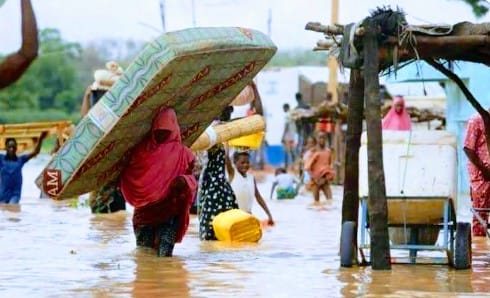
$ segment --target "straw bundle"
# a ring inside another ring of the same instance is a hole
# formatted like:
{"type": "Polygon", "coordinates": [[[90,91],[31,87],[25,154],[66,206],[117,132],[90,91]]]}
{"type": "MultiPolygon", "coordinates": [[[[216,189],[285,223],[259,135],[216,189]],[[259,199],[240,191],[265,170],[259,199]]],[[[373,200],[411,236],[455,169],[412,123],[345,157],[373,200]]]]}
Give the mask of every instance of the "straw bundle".
{"type": "Polygon", "coordinates": [[[195,151],[206,150],[216,144],[224,142],[243,136],[251,135],[256,133],[263,132],[265,128],[265,122],[263,117],[259,115],[254,115],[239,119],[226,123],[208,127],[204,133],[195,141],[191,147],[191,150],[195,151]]]}

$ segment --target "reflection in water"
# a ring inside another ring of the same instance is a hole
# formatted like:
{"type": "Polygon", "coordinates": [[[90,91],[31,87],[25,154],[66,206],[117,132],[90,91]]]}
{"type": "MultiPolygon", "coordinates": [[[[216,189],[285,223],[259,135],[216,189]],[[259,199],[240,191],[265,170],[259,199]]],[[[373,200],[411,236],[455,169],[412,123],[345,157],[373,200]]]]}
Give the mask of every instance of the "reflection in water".
{"type": "MultiPolygon", "coordinates": [[[[156,258],[152,251],[136,248],[131,222],[132,210],[105,215],[92,215],[89,208],[72,202],[38,199],[39,191],[27,177],[20,206],[0,206],[0,297],[133,297],[380,297],[436,297],[488,296],[490,289],[490,240],[483,238],[474,239],[473,266],[471,270],[456,271],[445,265],[394,265],[392,271],[372,271],[369,267],[351,268],[339,268],[338,244],[340,235],[341,189],[334,186],[334,201],[317,205],[312,204],[312,198],[303,196],[293,200],[268,201],[277,225],[263,231],[263,237],[258,244],[232,244],[217,242],[200,242],[198,236],[197,217],[192,217],[188,234],[182,243],[176,245],[173,258],[156,258]]],[[[34,176],[40,172],[40,167],[31,172],[34,162],[26,165],[25,174],[34,176]]],[[[270,182],[258,185],[262,193],[270,192],[270,182]]],[[[262,219],[266,218],[259,206],[253,210],[262,219]]]]}
{"type": "Polygon", "coordinates": [[[178,257],[168,258],[155,258],[155,254],[151,249],[137,249],[134,255],[134,261],[136,265],[134,280],[132,284],[133,287],[131,293],[133,297],[190,297],[190,289],[188,283],[188,272],[184,267],[185,262],[178,257]]]}

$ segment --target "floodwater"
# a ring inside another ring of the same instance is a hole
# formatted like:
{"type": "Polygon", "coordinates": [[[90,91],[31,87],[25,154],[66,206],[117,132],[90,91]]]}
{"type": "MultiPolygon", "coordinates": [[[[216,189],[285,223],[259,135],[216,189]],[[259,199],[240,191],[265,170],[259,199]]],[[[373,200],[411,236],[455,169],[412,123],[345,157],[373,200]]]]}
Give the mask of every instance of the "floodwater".
{"type": "MultiPolygon", "coordinates": [[[[338,254],[342,189],[334,187],[334,200],[321,206],[311,207],[312,197],[305,195],[293,200],[269,201],[270,176],[259,186],[276,221],[276,226],[264,230],[263,237],[258,244],[231,244],[216,242],[200,242],[197,233],[197,217],[192,217],[190,228],[183,242],[176,245],[173,258],[156,258],[153,251],[136,249],[131,223],[131,210],[109,215],[92,215],[83,198],[58,202],[37,197],[39,192],[32,182],[48,159],[45,155],[29,162],[24,169],[24,190],[20,206],[0,206],[0,297],[232,297],[319,297],[462,297],[488,296],[490,292],[490,240],[483,238],[475,239],[473,246],[473,269],[457,271],[445,265],[393,265],[392,271],[373,271],[368,267],[340,268],[338,254]]],[[[264,220],[265,215],[257,205],[254,213],[264,220]]]]}

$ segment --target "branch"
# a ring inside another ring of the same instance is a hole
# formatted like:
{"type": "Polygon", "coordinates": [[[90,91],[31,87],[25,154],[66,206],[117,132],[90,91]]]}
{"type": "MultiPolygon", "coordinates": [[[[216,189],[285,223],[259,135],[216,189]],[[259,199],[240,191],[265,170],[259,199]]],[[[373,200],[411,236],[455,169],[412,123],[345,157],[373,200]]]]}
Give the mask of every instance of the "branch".
{"type": "Polygon", "coordinates": [[[475,108],[482,118],[484,123],[487,148],[488,148],[490,153],[490,115],[488,111],[484,109],[468,89],[461,79],[454,73],[445,67],[441,64],[432,59],[425,59],[426,62],[449,78],[456,83],[472,106],[475,108]]]}
{"type": "Polygon", "coordinates": [[[490,125],[490,114],[485,110],[468,89],[462,80],[454,73],[450,70],[445,67],[441,64],[432,59],[425,59],[426,62],[449,78],[450,79],[457,84],[467,99],[470,103],[485,120],[485,117],[490,125]]]}
{"type": "Polygon", "coordinates": [[[343,26],[337,25],[323,25],[319,22],[308,22],[305,27],[306,30],[318,32],[331,35],[343,35],[343,26]]]}

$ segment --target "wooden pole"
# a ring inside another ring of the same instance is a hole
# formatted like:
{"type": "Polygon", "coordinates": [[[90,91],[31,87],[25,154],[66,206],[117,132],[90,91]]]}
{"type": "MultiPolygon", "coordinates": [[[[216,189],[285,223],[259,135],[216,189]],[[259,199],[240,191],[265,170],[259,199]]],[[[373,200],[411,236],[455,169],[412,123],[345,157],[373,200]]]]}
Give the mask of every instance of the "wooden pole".
{"type": "MultiPolygon", "coordinates": [[[[356,227],[358,226],[359,192],[359,150],[361,141],[364,107],[363,92],[364,94],[364,79],[360,70],[351,69],[349,87],[348,110],[346,140],[345,165],[345,172],[344,187],[342,207],[342,223],[348,221],[352,221],[356,223],[356,227]]],[[[354,247],[357,247],[357,229],[354,238],[354,247]]],[[[357,251],[355,249],[353,259],[357,261],[357,251]]]]}
{"type": "MultiPolygon", "coordinates": [[[[338,64],[335,58],[332,57],[328,59],[327,63],[329,71],[329,76],[327,88],[327,92],[332,93],[332,103],[338,103],[338,95],[337,88],[338,84],[337,77],[338,64]]],[[[332,0],[331,11],[331,23],[333,24],[338,23],[338,13],[339,5],[338,0],[332,0]]]]}
{"type": "Polygon", "coordinates": [[[364,21],[365,34],[363,38],[364,46],[364,71],[365,85],[364,94],[366,109],[366,115],[368,142],[368,174],[369,196],[368,200],[370,231],[370,242],[371,260],[372,268],[376,270],[387,270],[391,269],[391,262],[387,221],[387,206],[383,165],[382,141],[381,120],[380,110],[381,106],[379,95],[379,65],[377,33],[378,27],[376,22],[369,18],[364,21]]]}

